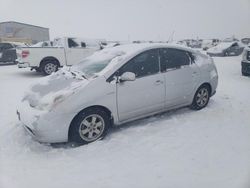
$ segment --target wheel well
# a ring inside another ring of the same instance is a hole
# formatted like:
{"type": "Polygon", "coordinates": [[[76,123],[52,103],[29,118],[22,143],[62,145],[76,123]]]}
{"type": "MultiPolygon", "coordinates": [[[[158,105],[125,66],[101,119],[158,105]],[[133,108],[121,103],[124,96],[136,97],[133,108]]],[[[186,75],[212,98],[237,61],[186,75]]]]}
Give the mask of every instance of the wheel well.
{"type": "Polygon", "coordinates": [[[68,131],[68,139],[71,139],[69,138],[70,134],[71,126],[72,126],[78,115],[85,111],[89,109],[100,109],[106,112],[110,118],[111,124],[112,126],[113,124],[113,119],[111,111],[107,108],[103,106],[99,105],[93,105],[95,106],[90,106],[84,109],[77,113],[77,115],[75,115],[70,124],[68,131]]]}
{"type": "Polygon", "coordinates": [[[40,67],[41,67],[43,63],[48,62],[46,61],[51,61],[57,64],[59,68],[60,64],[60,63],[58,59],[54,57],[50,56],[48,57],[46,57],[41,60],[39,68],[40,67]]]}
{"type": "Polygon", "coordinates": [[[199,87],[203,86],[207,86],[209,89],[209,94],[211,97],[212,88],[210,83],[204,83],[199,87]]]}

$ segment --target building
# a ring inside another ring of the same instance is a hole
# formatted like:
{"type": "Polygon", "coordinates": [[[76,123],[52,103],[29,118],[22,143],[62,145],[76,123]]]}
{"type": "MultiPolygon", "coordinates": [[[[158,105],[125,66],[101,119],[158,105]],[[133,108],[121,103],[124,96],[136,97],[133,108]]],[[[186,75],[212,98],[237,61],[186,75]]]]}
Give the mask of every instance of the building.
{"type": "Polygon", "coordinates": [[[28,24],[17,22],[11,21],[7,21],[9,22],[0,22],[0,42],[7,41],[19,42],[23,42],[33,44],[42,41],[46,41],[50,40],[49,33],[49,28],[42,27],[28,24]]]}

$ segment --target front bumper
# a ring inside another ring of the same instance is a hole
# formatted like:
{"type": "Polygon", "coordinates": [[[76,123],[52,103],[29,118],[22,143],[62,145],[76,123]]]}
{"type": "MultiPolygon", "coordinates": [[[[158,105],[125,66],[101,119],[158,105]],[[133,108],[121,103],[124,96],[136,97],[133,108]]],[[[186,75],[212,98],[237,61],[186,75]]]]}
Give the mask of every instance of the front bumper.
{"type": "Polygon", "coordinates": [[[249,74],[250,74],[250,62],[242,61],[241,63],[242,73],[249,74]]]}
{"type": "Polygon", "coordinates": [[[68,140],[68,134],[69,126],[71,122],[72,118],[72,114],[60,114],[53,112],[41,112],[30,107],[25,104],[23,109],[23,107],[22,107],[17,110],[17,116],[23,127],[32,138],[37,141],[44,143],[54,143],[67,142],[68,140]]]}

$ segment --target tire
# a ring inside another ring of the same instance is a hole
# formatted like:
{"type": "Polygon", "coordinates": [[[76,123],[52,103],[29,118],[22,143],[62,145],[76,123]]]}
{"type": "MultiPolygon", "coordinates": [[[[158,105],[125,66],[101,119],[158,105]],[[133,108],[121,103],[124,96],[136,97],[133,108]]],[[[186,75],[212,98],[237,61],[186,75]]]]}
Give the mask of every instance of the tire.
{"type": "Polygon", "coordinates": [[[205,107],[206,107],[209,101],[210,97],[210,91],[211,93],[209,86],[205,85],[203,85],[199,87],[196,92],[194,96],[194,98],[192,103],[190,107],[190,108],[194,110],[200,110],[205,107]]]}
{"type": "Polygon", "coordinates": [[[76,117],[72,122],[69,131],[69,141],[77,143],[81,145],[86,144],[93,142],[97,140],[103,139],[106,135],[108,131],[111,126],[111,121],[110,117],[107,112],[101,109],[97,108],[89,108],[91,109],[87,109],[76,116],[76,117]]]}
{"type": "Polygon", "coordinates": [[[42,62],[40,69],[44,75],[48,75],[52,74],[52,73],[57,71],[58,69],[58,64],[52,61],[44,61],[46,62],[42,62]]]}
{"type": "Polygon", "coordinates": [[[242,71],[242,75],[244,76],[248,76],[250,75],[242,71]]]}

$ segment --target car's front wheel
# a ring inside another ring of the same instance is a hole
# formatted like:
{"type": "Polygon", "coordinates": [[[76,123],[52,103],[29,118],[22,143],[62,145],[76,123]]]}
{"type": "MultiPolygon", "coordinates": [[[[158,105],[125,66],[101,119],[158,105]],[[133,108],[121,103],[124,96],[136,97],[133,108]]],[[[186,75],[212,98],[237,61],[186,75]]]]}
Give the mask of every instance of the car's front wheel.
{"type": "Polygon", "coordinates": [[[195,110],[199,110],[207,106],[208,103],[210,98],[210,89],[207,85],[204,85],[200,86],[196,92],[192,103],[190,107],[195,110]]]}
{"type": "Polygon", "coordinates": [[[69,141],[75,142],[81,144],[87,144],[103,138],[104,138],[111,124],[110,118],[107,112],[101,109],[95,108],[92,108],[85,110],[76,116],[76,117],[73,121],[70,127],[69,134],[69,141]]]}

